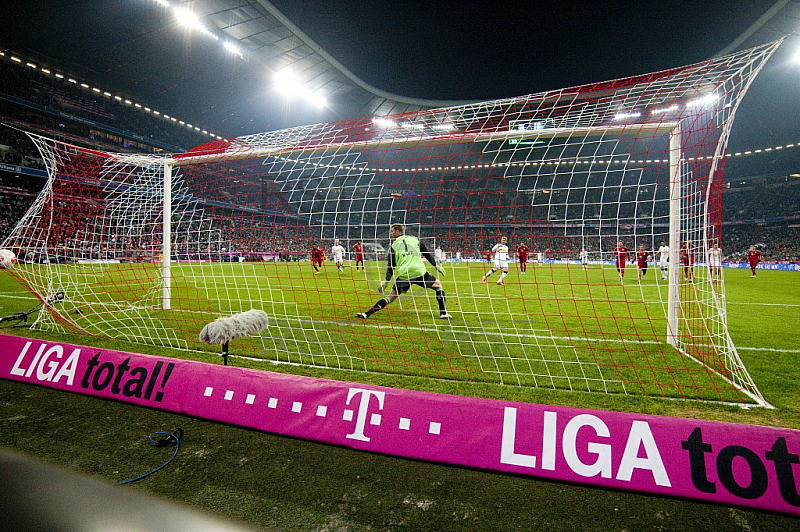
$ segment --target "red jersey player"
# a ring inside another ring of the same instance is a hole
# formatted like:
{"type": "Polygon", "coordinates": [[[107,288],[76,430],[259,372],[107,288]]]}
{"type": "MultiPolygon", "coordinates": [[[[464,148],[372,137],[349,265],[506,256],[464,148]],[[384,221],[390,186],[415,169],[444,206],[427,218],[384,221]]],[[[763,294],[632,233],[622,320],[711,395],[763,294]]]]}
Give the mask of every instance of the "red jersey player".
{"type": "Polygon", "coordinates": [[[319,266],[321,266],[323,262],[324,253],[321,249],[316,246],[313,246],[310,253],[312,265],[314,269],[316,274],[320,274],[319,266]]]}
{"type": "Polygon", "coordinates": [[[359,269],[359,262],[364,269],[363,245],[361,240],[358,240],[352,247],[355,253],[355,265],[357,272],[359,269]]]}
{"type": "Polygon", "coordinates": [[[625,246],[623,241],[619,241],[618,246],[614,249],[613,256],[614,254],[615,265],[619,273],[621,282],[624,282],[624,276],[626,264],[629,254],[628,250],[625,246]]]}
{"type": "Polygon", "coordinates": [[[640,245],[638,250],[636,254],[637,270],[638,276],[638,281],[641,282],[642,278],[647,273],[648,263],[650,256],[649,252],[646,250],[644,245],[640,245]]]}
{"type": "Polygon", "coordinates": [[[756,267],[760,262],[762,258],[761,252],[753,245],[748,252],[747,256],[751,271],[752,271],[752,277],[756,277],[756,267]]]}
{"type": "Polygon", "coordinates": [[[684,277],[689,281],[693,281],[694,252],[696,248],[695,248],[694,244],[684,242],[681,247],[680,250],[681,263],[683,267],[684,277]]]}
{"type": "Polygon", "coordinates": [[[518,256],[519,266],[521,274],[525,274],[527,267],[527,258],[529,249],[525,244],[521,244],[517,247],[516,252],[518,256]]]}

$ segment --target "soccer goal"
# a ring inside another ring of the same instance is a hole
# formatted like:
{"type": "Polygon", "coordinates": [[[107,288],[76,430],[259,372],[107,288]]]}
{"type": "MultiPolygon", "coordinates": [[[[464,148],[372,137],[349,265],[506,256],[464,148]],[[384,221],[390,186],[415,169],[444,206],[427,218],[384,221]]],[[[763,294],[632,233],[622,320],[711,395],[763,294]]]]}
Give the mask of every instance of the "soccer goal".
{"type": "Polygon", "coordinates": [[[35,326],[192,350],[212,349],[198,340],[199,330],[216,318],[258,308],[269,315],[269,327],[256,336],[231,341],[230,354],[290,364],[578,391],[631,394],[768,406],[748,374],[727,331],[723,274],[707,265],[707,252],[720,237],[722,187],[727,141],[736,109],[751,82],[781,41],[672,70],[521,97],[406,114],[319,124],[213,142],[179,155],[151,156],[103,153],[33,136],[48,167],[49,183],[3,246],[14,249],[20,261],[12,273],[47,303],[35,326]],[[389,226],[399,222],[437,257],[446,274],[439,275],[450,320],[441,319],[433,291],[415,287],[365,321],[355,317],[384,297],[378,292],[391,248],[389,226]],[[508,240],[508,272],[496,268],[490,250],[504,237],[508,240]],[[337,238],[347,254],[341,269],[333,265],[332,247],[337,238]],[[363,244],[363,267],[356,262],[358,240],[363,244]],[[64,301],[47,298],[63,291],[64,301]]]}

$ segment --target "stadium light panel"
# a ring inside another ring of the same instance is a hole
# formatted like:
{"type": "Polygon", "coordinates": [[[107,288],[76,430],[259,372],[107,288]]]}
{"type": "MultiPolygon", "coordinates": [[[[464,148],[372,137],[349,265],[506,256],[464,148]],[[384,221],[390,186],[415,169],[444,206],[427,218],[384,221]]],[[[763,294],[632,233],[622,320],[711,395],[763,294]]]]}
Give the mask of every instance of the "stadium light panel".
{"type": "Polygon", "coordinates": [[[399,124],[390,119],[376,117],[372,119],[372,123],[379,127],[388,128],[397,128],[399,124]]]}
{"type": "Polygon", "coordinates": [[[298,96],[318,107],[323,107],[327,104],[327,100],[323,96],[312,91],[300,81],[294,73],[287,69],[283,69],[275,74],[274,79],[275,88],[278,92],[290,97],[298,96]]]}
{"type": "Polygon", "coordinates": [[[61,73],[56,73],[55,76],[57,79],[64,79],[64,75],[60,74],[61,73]]]}
{"type": "Polygon", "coordinates": [[[32,63],[28,62],[27,61],[26,66],[36,69],[37,67],[38,66],[32,63]]]}
{"type": "Polygon", "coordinates": [[[614,119],[617,120],[622,120],[630,118],[635,118],[641,116],[641,112],[621,112],[616,114],[615,113],[614,119]]]}
{"type": "Polygon", "coordinates": [[[201,22],[199,18],[193,12],[183,8],[174,8],[174,13],[176,18],[181,25],[204,34],[218,41],[219,37],[210,32],[201,22]]]}
{"type": "Polygon", "coordinates": [[[243,57],[243,55],[239,48],[236,45],[229,41],[223,42],[223,46],[228,52],[241,58],[243,57]]]}
{"type": "Polygon", "coordinates": [[[687,108],[693,108],[702,105],[711,104],[717,100],[717,95],[714,93],[712,93],[689,101],[686,105],[687,108]]]}
{"type": "Polygon", "coordinates": [[[18,58],[14,56],[11,56],[10,59],[15,62],[20,63],[21,63],[21,59],[18,58]]]}

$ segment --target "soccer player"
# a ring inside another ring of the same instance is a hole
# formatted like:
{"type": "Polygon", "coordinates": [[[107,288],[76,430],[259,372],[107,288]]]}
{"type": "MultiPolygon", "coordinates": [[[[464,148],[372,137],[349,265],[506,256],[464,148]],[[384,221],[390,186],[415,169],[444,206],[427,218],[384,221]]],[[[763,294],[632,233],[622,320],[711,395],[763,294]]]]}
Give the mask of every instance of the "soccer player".
{"type": "Polygon", "coordinates": [[[504,279],[508,272],[508,253],[509,249],[507,245],[507,237],[503,236],[500,242],[493,247],[491,251],[494,255],[494,263],[492,268],[482,277],[482,283],[486,283],[487,278],[497,271],[502,270],[500,278],[496,284],[499,285],[504,285],[504,279]]]}
{"type": "Polygon", "coordinates": [[[584,248],[580,251],[579,255],[581,264],[583,269],[586,270],[588,269],[588,253],[584,248]]]}
{"type": "Polygon", "coordinates": [[[624,283],[624,275],[625,271],[626,263],[629,257],[629,253],[628,249],[624,244],[623,240],[620,240],[617,247],[614,249],[613,253],[615,261],[615,265],[618,272],[620,276],[620,281],[624,283]]]}
{"type": "Polygon", "coordinates": [[[321,273],[319,267],[322,266],[324,254],[323,250],[317,247],[318,246],[313,246],[310,253],[312,265],[315,271],[315,275],[321,273]]]}
{"type": "Polygon", "coordinates": [[[761,262],[762,256],[760,251],[756,249],[756,245],[752,245],[749,250],[747,255],[750,268],[752,272],[752,277],[755,278],[756,276],[756,269],[757,265],[761,262]]]}
{"type": "Polygon", "coordinates": [[[442,249],[438,246],[437,246],[434,251],[434,255],[438,265],[445,261],[445,255],[442,249]]]}
{"type": "Polygon", "coordinates": [[[527,266],[527,258],[529,249],[524,243],[519,245],[516,249],[517,257],[518,255],[519,266],[521,274],[526,274],[527,266]]]}
{"type": "Polygon", "coordinates": [[[396,278],[393,287],[388,296],[381,299],[365,312],[355,315],[361,319],[366,319],[392,302],[401,294],[409,290],[413,284],[435,290],[440,319],[448,319],[452,317],[446,310],[445,301],[445,295],[440,281],[435,277],[426,271],[426,267],[422,259],[423,255],[440,274],[444,275],[445,271],[443,267],[436,263],[435,257],[431,255],[427,248],[415,236],[405,235],[405,227],[401,224],[393,224],[390,229],[390,236],[393,241],[390,252],[385,278],[380,285],[379,292],[383,293],[386,286],[390,283],[393,276],[396,278]]]}
{"type": "Polygon", "coordinates": [[[344,247],[340,245],[340,240],[335,238],[334,244],[331,249],[333,259],[339,272],[344,274],[343,264],[345,249],[344,247]]]}
{"type": "Polygon", "coordinates": [[[670,250],[668,246],[665,241],[661,241],[659,249],[658,248],[661,276],[662,280],[668,280],[669,255],[670,250]]]}
{"type": "Polygon", "coordinates": [[[708,252],[708,261],[709,271],[712,282],[716,284],[721,279],[722,261],[723,257],[722,252],[717,242],[714,242],[713,247],[708,252]]]}
{"type": "Polygon", "coordinates": [[[636,254],[638,281],[640,284],[642,279],[646,274],[648,267],[648,262],[650,257],[650,253],[646,250],[644,245],[641,244],[636,254]]]}
{"type": "Polygon", "coordinates": [[[356,271],[360,270],[359,269],[359,263],[361,264],[361,268],[364,268],[363,244],[361,240],[357,240],[357,242],[351,247],[355,252],[355,263],[356,271]]]}
{"type": "Polygon", "coordinates": [[[683,267],[684,278],[692,283],[693,279],[694,253],[695,248],[694,244],[690,243],[684,242],[680,249],[681,263],[683,267]]]}

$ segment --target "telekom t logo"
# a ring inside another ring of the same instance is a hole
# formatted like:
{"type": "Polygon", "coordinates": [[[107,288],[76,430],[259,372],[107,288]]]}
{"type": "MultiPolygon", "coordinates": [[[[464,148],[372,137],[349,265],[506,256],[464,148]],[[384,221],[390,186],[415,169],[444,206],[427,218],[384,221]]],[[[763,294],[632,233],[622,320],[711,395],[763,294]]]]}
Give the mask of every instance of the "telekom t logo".
{"type": "MultiPolygon", "coordinates": [[[[348,393],[347,402],[348,407],[355,396],[360,394],[360,400],[357,409],[356,424],[354,432],[345,436],[348,438],[367,442],[371,439],[365,435],[364,432],[370,401],[373,396],[377,398],[379,411],[383,409],[385,393],[386,392],[355,388],[350,388],[348,393]]],[[[377,413],[373,413],[370,417],[370,425],[380,425],[381,419],[381,415],[377,413]]],[[[344,410],[344,421],[352,421],[353,410],[344,410]]]]}

